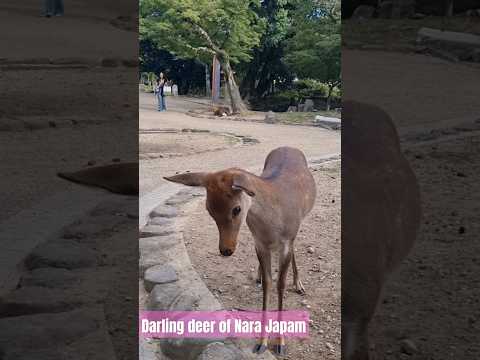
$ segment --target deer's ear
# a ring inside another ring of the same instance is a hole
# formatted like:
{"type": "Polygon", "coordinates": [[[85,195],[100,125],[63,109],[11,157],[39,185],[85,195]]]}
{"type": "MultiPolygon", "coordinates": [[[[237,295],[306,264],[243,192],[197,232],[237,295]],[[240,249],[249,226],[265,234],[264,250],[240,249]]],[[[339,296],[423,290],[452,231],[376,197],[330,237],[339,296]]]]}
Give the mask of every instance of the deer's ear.
{"type": "Polygon", "coordinates": [[[255,192],[253,188],[252,184],[249,178],[246,174],[240,173],[242,174],[238,174],[234,175],[232,185],[232,189],[235,190],[239,190],[243,191],[252,197],[255,196],[255,192]]]}
{"type": "Polygon", "coordinates": [[[165,180],[190,186],[205,186],[206,176],[207,178],[207,173],[182,173],[184,174],[180,174],[169,177],[164,177],[165,180]]]}

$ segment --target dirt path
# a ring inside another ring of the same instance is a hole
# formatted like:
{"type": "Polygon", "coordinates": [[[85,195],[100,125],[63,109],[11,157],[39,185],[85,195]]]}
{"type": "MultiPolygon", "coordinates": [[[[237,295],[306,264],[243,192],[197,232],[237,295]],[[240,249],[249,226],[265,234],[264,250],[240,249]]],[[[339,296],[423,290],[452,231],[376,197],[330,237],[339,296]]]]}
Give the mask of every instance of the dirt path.
{"type": "MultiPolygon", "coordinates": [[[[140,98],[140,131],[147,129],[174,129],[179,130],[186,129],[207,130],[217,133],[232,133],[236,135],[252,137],[260,142],[256,144],[249,144],[241,147],[231,146],[219,151],[195,153],[187,156],[140,161],[140,195],[144,194],[165,183],[162,177],[176,172],[193,171],[213,171],[231,167],[254,168],[263,166],[263,162],[268,153],[275,148],[281,146],[294,146],[302,150],[308,158],[315,158],[331,154],[340,154],[340,133],[317,128],[233,121],[222,119],[207,119],[191,117],[181,112],[185,108],[192,106],[201,106],[175,99],[173,110],[162,113],[156,112],[156,101],[153,95],[141,93],[140,98]]],[[[205,150],[205,146],[197,142],[199,149],[205,150]]],[[[209,140],[206,136],[205,141],[208,145],[209,140]]],[[[167,102],[167,107],[171,108],[167,102]]]]}

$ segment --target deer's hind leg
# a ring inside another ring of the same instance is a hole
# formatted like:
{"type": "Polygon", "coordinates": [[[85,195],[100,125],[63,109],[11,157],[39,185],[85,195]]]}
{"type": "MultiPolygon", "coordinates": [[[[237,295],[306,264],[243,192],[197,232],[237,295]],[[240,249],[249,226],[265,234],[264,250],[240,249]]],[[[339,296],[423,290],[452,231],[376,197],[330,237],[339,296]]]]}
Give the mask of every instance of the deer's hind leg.
{"type": "Polygon", "coordinates": [[[263,301],[262,309],[263,311],[263,316],[262,327],[263,329],[261,338],[258,341],[253,350],[254,353],[262,353],[266,351],[268,347],[268,339],[267,335],[265,331],[266,316],[266,312],[268,309],[271,285],[272,285],[271,264],[271,255],[270,250],[264,249],[258,249],[256,246],[256,250],[257,256],[259,261],[262,274],[263,301]]]}
{"type": "MultiPolygon", "coordinates": [[[[290,265],[292,258],[293,250],[293,246],[286,244],[282,250],[279,257],[279,274],[277,282],[278,300],[279,322],[283,321],[282,320],[282,316],[284,296],[285,292],[288,269],[290,265]]],[[[283,336],[277,337],[277,339],[273,349],[276,354],[282,356],[286,356],[286,351],[285,340],[283,336]]]]}
{"type": "Polygon", "coordinates": [[[303,285],[300,279],[296,262],[295,257],[294,249],[292,247],[291,253],[292,251],[292,263],[293,277],[293,281],[295,289],[295,291],[299,294],[303,295],[306,293],[303,285]]]}

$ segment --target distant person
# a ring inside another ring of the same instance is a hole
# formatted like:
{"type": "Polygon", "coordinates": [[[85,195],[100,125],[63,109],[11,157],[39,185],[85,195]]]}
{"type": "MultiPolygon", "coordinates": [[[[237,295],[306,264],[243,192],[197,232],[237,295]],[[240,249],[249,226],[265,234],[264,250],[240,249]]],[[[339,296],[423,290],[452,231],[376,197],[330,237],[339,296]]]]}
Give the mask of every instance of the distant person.
{"type": "Polygon", "coordinates": [[[45,0],[45,16],[49,18],[49,17],[54,16],[63,16],[64,14],[64,5],[63,0],[45,0]]]}
{"type": "Polygon", "coordinates": [[[159,78],[157,82],[157,86],[155,90],[157,96],[158,102],[158,111],[166,111],[166,105],[165,98],[164,87],[166,83],[166,79],[162,71],[159,78]]]}

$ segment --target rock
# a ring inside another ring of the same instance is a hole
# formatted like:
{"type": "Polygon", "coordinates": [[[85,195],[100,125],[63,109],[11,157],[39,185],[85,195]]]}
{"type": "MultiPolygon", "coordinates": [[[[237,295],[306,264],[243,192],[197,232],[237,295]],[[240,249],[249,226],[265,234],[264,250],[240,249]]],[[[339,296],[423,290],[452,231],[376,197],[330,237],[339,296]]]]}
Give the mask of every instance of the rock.
{"type": "Polygon", "coordinates": [[[416,13],[412,15],[411,18],[414,19],[420,20],[426,18],[426,15],[422,13],[416,13]]]}
{"type": "Polygon", "coordinates": [[[465,16],[470,17],[479,17],[480,15],[480,9],[470,9],[465,12],[465,16]]]}
{"type": "Polygon", "coordinates": [[[341,128],[341,119],[334,118],[322,116],[320,115],[316,115],[314,121],[315,125],[329,130],[340,130],[341,128]]]}
{"type": "Polygon", "coordinates": [[[155,285],[159,284],[163,284],[177,281],[178,279],[177,275],[174,268],[168,265],[158,265],[147,269],[144,274],[144,284],[145,288],[149,293],[155,285]]]}
{"type": "Polygon", "coordinates": [[[175,83],[172,87],[172,92],[173,96],[178,96],[178,87],[175,83]]]}
{"type": "Polygon", "coordinates": [[[245,357],[241,350],[232,345],[228,345],[224,343],[220,342],[214,342],[209,344],[197,358],[197,360],[215,360],[219,359],[226,360],[236,360],[249,359],[245,357]]]}
{"type": "Polygon", "coordinates": [[[54,241],[41,244],[37,246],[24,262],[28,270],[45,267],[54,267],[59,268],[72,269],[93,266],[96,262],[96,255],[94,251],[73,241],[64,240],[66,241],[54,241]]]}
{"type": "Polygon", "coordinates": [[[145,271],[149,268],[156,265],[164,264],[168,259],[168,251],[173,248],[177,246],[181,246],[181,239],[176,235],[171,235],[169,236],[163,236],[155,237],[141,238],[139,242],[139,251],[140,255],[139,260],[139,266],[140,276],[144,277],[143,276],[145,271]]]}
{"type": "Polygon", "coordinates": [[[180,205],[184,204],[192,199],[192,198],[191,194],[187,193],[180,193],[182,194],[177,194],[168,199],[165,203],[167,205],[180,205]]]}
{"type": "Polygon", "coordinates": [[[105,328],[105,317],[102,306],[66,312],[31,315],[27,316],[9,317],[0,319],[0,351],[2,360],[34,360],[69,359],[112,360],[116,359],[112,343],[105,328]]]}
{"type": "Polygon", "coordinates": [[[415,15],[415,0],[388,0],[386,1],[382,1],[379,6],[378,11],[378,16],[381,18],[403,18],[407,17],[410,18],[415,15]]]}
{"type": "Polygon", "coordinates": [[[71,310],[88,302],[85,296],[79,292],[73,295],[72,291],[68,292],[63,289],[55,289],[33,286],[31,287],[26,287],[15,290],[0,299],[0,317],[16,316],[39,313],[56,313],[71,310]]]}
{"type": "Polygon", "coordinates": [[[78,276],[72,271],[67,269],[57,268],[52,268],[48,267],[46,268],[41,268],[35,269],[23,275],[20,281],[21,287],[32,286],[38,286],[42,287],[64,289],[69,287],[73,284],[77,283],[79,280],[78,276]]]}
{"type": "Polygon", "coordinates": [[[148,309],[160,311],[166,310],[175,311],[213,311],[222,309],[221,305],[205,286],[203,282],[197,282],[199,281],[190,283],[189,286],[182,286],[182,283],[178,282],[174,282],[163,284],[158,284],[154,286],[152,291],[150,294],[148,309]]]}
{"type": "Polygon", "coordinates": [[[307,248],[307,252],[310,254],[314,254],[315,250],[314,247],[310,246],[308,247],[307,248]]]}
{"type": "Polygon", "coordinates": [[[272,124],[274,124],[278,122],[278,120],[275,113],[272,111],[270,111],[266,114],[265,119],[265,123],[272,124]]]}
{"type": "Polygon", "coordinates": [[[298,112],[304,112],[304,109],[305,105],[303,104],[299,104],[298,107],[298,112]]]}
{"type": "Polygon", "coordinates": [[[427,28],[421,28],[417,35],[417,44],[422,45],[429,49],[431,51],[435,51],[438,53],[447,53],[451,56],[460,60],[466,60],[473,61],[476,56],[476,52],[480,49],[480,36],[474,34],[446,31],[442,31],[437,29],[427,28]]]}
{"type": "Polygon", "coordinates": [[[148,225],[146,226],[140,230],[140,236],[141,238],[157,236],[164,236],[173,234],[177,230],[172,226],[152,225],[148,225]]]}
{"type": "Polygon", "coordinates": [[[175,207],[171,206],[159,205],[150,213],[150,217],[154,218],[157,217],[172,218],[177,216],[178,215],[178,211],[175,207]]]}
{"type": "Polygon", "coordinates": [[[306,112],[313,112],[314,108],[314,104],[313,100],[309,99],[306,99],[304,104],[304,108],[303,111],[306,112]]]}
{"type": "Polygon", "coordinates": [[[155,218],[151,218],[148,222],[148,225],[155,225],[164,226],[171,225],[172,223],[172,221],[166,218],[162,217],[153,217],[155,218]]]}
{"type": "Polygon", "coordinates": [[[369,19],[373,17],[375,12],[375,7],[367,5],[359,5],[354,11],[352,15],[352,19],[362,20],[365,19],[369,19]]]}
{"type": "Polygon", "coordinates": [[[138,359],[141,360],[165,360],[165,358],[161,352],[157,348],[157,344],[154,342],[148,339],[143,337],[139,337],[139,352],[138,359]]]}
{"type": "Polygon", "coordinates": [[[409,355],[412,355],[418,352],[418,349],[416,345],[412,340],[408,339],[403,339],[400,344],[402,352],[409,355]]]}
{"type": "Polygon", "coordinates": [[[297,112],[297,107],[295,106],[289,106],[287,110],[287,112],[297,112]]]}

